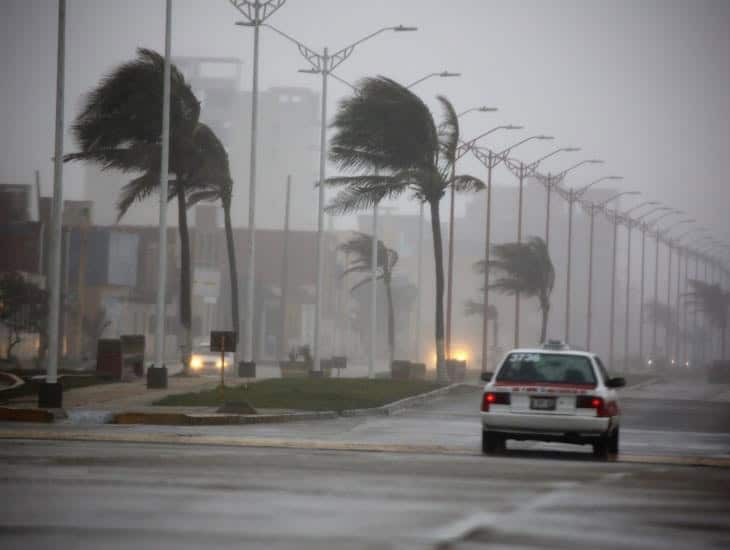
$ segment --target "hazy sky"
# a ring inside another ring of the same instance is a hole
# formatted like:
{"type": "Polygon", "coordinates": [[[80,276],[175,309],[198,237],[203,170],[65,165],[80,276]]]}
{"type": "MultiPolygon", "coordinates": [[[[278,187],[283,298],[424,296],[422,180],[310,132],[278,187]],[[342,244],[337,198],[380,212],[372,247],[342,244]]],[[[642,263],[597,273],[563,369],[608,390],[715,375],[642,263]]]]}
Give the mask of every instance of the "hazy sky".
{"type": "MultiPolygon", "coordinates": [[[[363,45],[338,69],[338,75],[352,81],[366,75],[384,74],[408,84],[427,73],[446,69],[463,73],[460,79],[431,79],[415,88],[435,108],[434,95],[445,93],[460,110],[480,104],[497,105],[499,113],[469,115],[463,122],[465,137],[503,123],[524,124],[529,132],[556,135],[555,146],[581,146],[584,152],[555,157],[545,169],[559,170],[587,157],[605,158],[607,165],[582,169],[571,181],[576,186],[608,173],[623,175],[625,188],[642,191],[647,200],[660,200],[706,220],[716,234],[730,241],[728,166],[730,147],[730,3],[726,0],[570,0],[449,0],[289,0],[269,22],[314,48],[338,49],[382,26],[401,24],[418,25],[418,33],[385,34],[363,45]]],[[[0,5],[0,128],[0,181],[32,181],[33,169],[40,168],[46,190],[50,189],[54,110],[57,2],[50,0],[1,0],[0,5]]],[[[68,0],[66,123],[77,113],[81,95],[114,65],[133,56],[136,46],[163,49],[164,0],[68,0]]],[[[252,31],[232,24],[241,17],[227,0],[174,0],[173,55],[237,56],[246,63],[244,88],[249,86],[252,31]]],[[[270,31],[263,30],[261,45],[261,86],[298,85],[319,89],[318,77],[295,72],[307,65],[294,47],[270,31]]],[[[67,198],[80,197],[79,171],[66,170],[67,198]]],[[[553,145],[533,144],[519,151],[529,161],[550,151],[553,145]]],[[[330,113],[349,90],[333,80],[330,87],[330,113]]],[[[513,132],[490,141],[494,146],[505,145],[529,134],[513,132]]],[[[460,171],[480,172],[479,165],[466,160],[460,171]]],[[[510,183],[509,176],[501,172],[499,182],[510,183]]]]}

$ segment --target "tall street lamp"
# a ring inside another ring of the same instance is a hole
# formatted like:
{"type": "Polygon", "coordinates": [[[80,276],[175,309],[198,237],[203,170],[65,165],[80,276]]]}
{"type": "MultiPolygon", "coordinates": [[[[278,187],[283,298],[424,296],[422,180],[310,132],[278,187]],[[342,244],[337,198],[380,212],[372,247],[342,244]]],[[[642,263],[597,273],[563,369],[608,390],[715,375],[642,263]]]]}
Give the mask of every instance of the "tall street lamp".
{"type": "MultiPolygon", "coordinates": [[[[522,225],[523,203],[524,180],[528,173],[529,164],[527,164],[522,161],[517,161],[516,168],[510,165],[509,159],[505,159],[505,164],[510,167],[513,173],[517,173],[519,183],[518,194],[518,209],[517,240],[518,244],[522,242],[522,225]]],[[[520,291],[515,292],[514,307],[514,322],[513,347],[519,347],[520,317],[520,291]]],[[[516,147],[531,140],[551,140],[555,137],[544,135],[535,135],[524,139],[508,149],[505,155],[509,155],[509,152],[516,147]]]]}
{"type": "MultiPolygon", "coordinates": [[[[568,173],[582,166],[589,164],[601,164],[605,161],[597,159],[590,159],[579,162],[555,175],[547,174],[546,179],[546,211],[545,234],[545,240],[547,248],[549,249],[550,233],[551,194],[554,186],[559,184],[565,177],[568,173]]],[[[535,162],[535,166],[539,163],[560,151],[580,151],[580,148],[570,147],[557,150],[535,162]]]]}
{"type": "MultiPolygon", "coordinates": [[[[318,53],[286,33],[269,24],[262,24],[297,46],[300,53],[312,68],[299,71],[314,74],[321,74],[322,82],[319,173],[318,196],[318,209],[316,263],[317,268],[315,306],[314,345],[314,372],[321,372],[321,350],[320,341],[323,275],[324,219],[324,185],[326,177],[326,131],[327,109],[327,90],[328,76],[341,64],[351,56],[356,46],[386,31],[403,32],[416,31],[417,27],[399,25],[382,28],[333,53],[329,53],[329,49],[325,47],[322,53],[318,53]]],[[[374,377],[374,365],[369,365],[369,376],[374,377]]]]}
{"type": "MultiPolygon", "coordinates": [[[[454,249],[455,225],[455,189],[453,185],[450,185],[449,222],[449,232],[447,266],[447,291],[445,339],[445,351],[447,360],[451,358],[451,336],[452,322],[453,300],[453,271],[454,249]]],[[[498,108],[483,106],[469,108],[456,115],[460,118],[471,112],[495,112],[498,108]]],[[[455,161],[451,167],[451,172],[450,177],[452,181],[455,177],[456,161],[465,154],[465,148],[457,148],[455,161]]],[[[473,139],[472,143],[498,129],[497,127],[473,139]]]]}
{"type": "MultiPolygon", "coordinates": [[[[446,289],[446,359],[451,359],[451,314],[453,307],[454,277],[454,232],[455,228],[454,219],[454,209],[456,201],[456,192],[453,185],[451,185],[450,199],[449,204],[449,252],[446,278],[448,282],[446,289]]],[[[468,113],[477,112],[486,113],[498,111],[496,107],[491,107],[482,106],[478,107],[472,107],[456,115],[458,119],[468,113]]],[[[454,159],[454,163],[451,167],[451,181],[456,177],[456,160],[459,158],[457,149],[457,159],[454,159]]]]}
{"type": "Polygon", "coordinates": [[[48,331],[49,338],[47,364],[45,381],[39,386],[38,405],[42,408],[60,408],[62,404],[62,384],[58,381],[59,337],[59,326],[61,294],[61,258],[63,191],[63,139],[65,72],[65,48],[66,4],[65,0],[58,1],[57,68],[54,145],[54,172],[51,237],[51,261],[49,269],[50,281],[50,302],[48,322],[49,326],[48,331]]]}
{"type": "Polygon", "coordinates": [[[624,363],[625,371],[629,365],[630,333],[630,297],[631,275],[632,230],[635,225],[639,226],[640,221],[630,219],[629,215],[634,212],[647,206],[654,206],[660,204],[658,201],[644,201],[623,214],[626,219],[627,235],[627,271],[626,275],[625,316],[624,349],[624,363]]]}
{"type": "MultiPolygon", "coordinates": [[[[424,202],[419,203],[418,247],[417,260],[417,290],[416,313],[414,348],[414,356],[416,359],[420,358],[421,348],[421,312],[422,288],[423,239],[424,209],[424,202]]],[[[459,77],[462,74],[445,70],[438,73],[431,73],[420,78],[408,85],[407,88],[410,89],[416,85],[430,78],[438,77],[443,78],[459,77]]],[[[493,108],[482,106],[474,109],[475,110],[485,112],[492,111],[493,108]]]]}
{"type": "Polygon", "coordinates": [[[650,226],[644,220],[649,216],[657,212],[664,212],[672,209],[665,206],[659,206],[654,208],[635,219],[639,226],[641,234],[641,259],[640,274],[639,325],[639,360],[640,364],[644,365],[644,331],[645,295],[646,251],[646,236],[650,226]]]}
{"type": "MultiPolygon", "coordinates": [[[[626,214],[632,212],[636,208],[632,208],[623,215],[618,210],[612,213],[611,218],[613,222],[613,239],[612,256],[611,279],[611,296],[610,313],[609,336],[609,364],[613,366],[614,362],[615,324],[615,305],[616,283],[617,255],[617,241],[618,225],[620,221],[626,220],[626,214]]],[[[644,205],[642,202],[639,207],[644,205]]]]}
{"type": "Polygon", "coordinates": [[[566,291],[565,318],[564,336],[565,342],[570,342],[571,314],[571,294],[572,272],[572,238],[573,212],[575,203],[581,199],[589,189],[601,182],[609,180],[622,180],[623,176],[605,176],[594,180],[580,189],[568,189],[564,196],[568,202],[569,207],[568,228],[567,256],[566,291]]]}
{"type": "MultiPolygon", "coordinates": [[[[377,269],[378,231],[377,226],[378,202],[373,205],[371,248],[371,282],[370,325],[370,349],[368,362],[370,377],[374,376],[374,368],[376,345],[375,347],[377,300],[377,269]]],[[[414,343],[414,357],[420,357],[421,309],[422,283],[423,237],[424,205],[420,202],[419,209],[419,214],[417,268],[417,290],[415,334],[414,343]]],[[[434,77],[445,78],[460,77],[461,73],[444,70],[427,74],[406,86],[409,89],[426,80],[434,77]]],[[[356,86],[330,71],[330,76],[349,87],[357,94],[358,90],[356,86]]],[[[487,112],[497,109],[487,107],[477,107],[472,110],[487,112]]]]}
{"type": "Polygon", "coordinates": [[[682,293],[682,261],[684,258],[684,265],[685,273],[684,281],[685,293],[687,284],[687,268],[688,264],[687,259],[689,255],[689,250],[687,246],[682,247],[682,242],[687,236],[696,234],[698,232],[704,231],[704,228],[696,227],[685,232],[673,240],[677,245],[677,278],[676,301],[677,306],[675,327],[677,327],[677,333],[675,336],[675,355],[677,362],[681,365],[683,361],[682,356],[683,349],[682,342],[683,337],[681,327],[684,324],[686,330],[686,323],[682,323],[682,318],[684,314],[686,322],[686,316],[684,312],[687,307],[682,305],[681,295],[682,293]]]}
{"type": "MultiPolygon", "coordinates": [[[[253,327],[255,311],[255,215],[255,208],[257,176],[257,139],[258,117],[259,55],[259,40],[260,28],[268,18],[284,5],[287,0],[230,0],[231,4],[245,17],[247,21],[237,22],[238,26],[252,27],[254,31],[253,42],[253,71],[251,103],[251,128],[249,174],[248,225],[248,256],[246,298],[246,314],[244,318],[244,336],[243,341],[244,359],[250,362],[254,360],[253,353],[253,327]]],[[[240,327],[233,327],[235,331],[239,331],[240,327]]]]}
{"type": "MultiPolygon", "coordinates": [[[[667,305],[669,313],[671,316],[672,296],[672,267],[673,243],[672,239],[667,235],[677,227],[690,223],[694,223],[695,219],[686,219],[678,221],[664,230],[663,234],[667,241],[668,253],[668,266],[667,270],[668,274],[667,295],[667,305]]],[[[671,333],[671,323],[667,322],[665,329],[665,351],[669,356],[670,349],[669,349],[671,333]]],[[[672,362],[676,361],[672,358],[672,362]]]]}
{"type": "Polygon", "coordinates": [[[482,372],[488,372],[488,321],[489,299],[489,279],[488,260],[490,255],[491,229],[491,206],[492,170],[504,159],[504,155],[517,144],[497,153],[490,149],[485,152],[475,145],[478,140],[500,129],[509,130],[522,130],[522,126],[509,124],[496,127],[459,146],[471,152],[487,169],[485,232],[485,267],[483,276],[484,298],[482,313],[482,372]]]}
{"type": "MultiPolygon", "coordinates": [[[[587,316],[586,350],[591,350],[592,330],[592,301],[593,269],[594,243],[594,231],[595,213],[604,209],[607,204],[623,196],[630,196],[639,195],[640,193],[636,191],[625,191],[616,194],[598,204],[590,203],[586,206],[589,210],[590,216],[589,245],[588,285],[587,316]]],[[[613,274],[612,278],[615,282],[615,261],[616,225],[614,222],[614,241],[613,274]]]]}
{"type": "MultiPolygon", "coordinates": [[[[657,229],[655,233],[655,255],[654,278],[654,308],[658,307],[659,301],[659,264],[661,232],[657,229]]],[[[658,356],[658,346],[657,342],[658,332],[658,320],[655,314],[653,322],[652,347],[652,357],[655,358],[658,356]]],[[[660,221],[665,218],[682,214],[685,212],[675,209],[661,215],[648,224],[650,227],[655,226],[660,221]]]]}

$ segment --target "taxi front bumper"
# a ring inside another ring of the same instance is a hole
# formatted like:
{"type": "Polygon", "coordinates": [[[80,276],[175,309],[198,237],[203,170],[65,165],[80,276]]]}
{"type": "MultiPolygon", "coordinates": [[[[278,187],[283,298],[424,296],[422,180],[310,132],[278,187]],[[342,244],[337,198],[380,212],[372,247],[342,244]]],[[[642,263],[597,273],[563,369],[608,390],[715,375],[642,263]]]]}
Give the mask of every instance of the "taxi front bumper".
{"type": "Polygon", "coordinates": [[[603,436],[618,425],[618,417],[595,417],[575,415],[493,412],[481,412],[482,425],[484,430],[517,435],[524,435],[526,439],[532,439],[531,435],[541,435],[548,439],[593,438],[603,436]]]}

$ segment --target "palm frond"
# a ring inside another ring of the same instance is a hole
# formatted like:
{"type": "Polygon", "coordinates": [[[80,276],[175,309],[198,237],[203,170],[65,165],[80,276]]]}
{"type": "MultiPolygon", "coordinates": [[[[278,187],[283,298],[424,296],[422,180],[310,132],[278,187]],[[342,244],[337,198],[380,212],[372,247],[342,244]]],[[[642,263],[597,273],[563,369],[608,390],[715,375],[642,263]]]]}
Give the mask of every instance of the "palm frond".
{"type": "Polygon", "coordinates": [[[458,116],[451,102],[444,96],[440,95],[436,97],[441,104],[443,115],[442,121],[438,128],[438,134],[440,150],[446,161],[451,167],[456,163],[456,152],[459,144],[460,134],[458,116]]]}
{"type": "Polygon", "coordinates": [[[404,86],[388,78],[380,76],[365,78],[358,83],[358,93],[342,101],[331,125],[336,131],[331,141],[330,158],[341,170],[392,171],[432,164],[437,155],[439,146],[437,131],[431,114],[424,102],[404,86]]]}
{"type": "Polygon", "coordinates": [[[458,175],[452,180],[451,184],[457,192],[467,192],[484,190],[486,187],[485,183],[480,179],[470,175],[458,175]]]}
{"type": "MultiPolygon", "coordinates": [[[[123,187],[117,202],[118,221],[121,220],[133,203],[143,201],[159,188],[160,175],[159,171],[149,171],[139,177],[132,180],[123,187]]],[[[171,198],[174,193],[171,193],[171,198]]]]}
{"type": "MultiPolygon", "coordinates": [[[[466,316],[483,316],[484,310],[484,306],[483,302],[478,302],[473,300],[469,300],[465,302],[465,307],[464,312],[466,316]]],[[[487,308],[487,320],[497,320],[498,314],[498,310],[494,305],[490,304],[487,308]]]]}

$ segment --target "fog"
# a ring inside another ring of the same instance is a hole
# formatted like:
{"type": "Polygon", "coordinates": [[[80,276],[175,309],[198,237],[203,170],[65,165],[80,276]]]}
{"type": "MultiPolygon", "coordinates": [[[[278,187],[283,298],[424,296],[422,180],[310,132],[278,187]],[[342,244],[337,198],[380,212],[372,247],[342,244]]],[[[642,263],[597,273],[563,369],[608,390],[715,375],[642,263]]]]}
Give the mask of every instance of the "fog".
{"type": "MultiPolygon", "coordinates": [[[[624,210],[646,199],[682,209],[722,241],[730,238],[726,207],[730,202],[726,163],[730,142],[730,4],[721,0],[689,1],[493,1],[382,0],[364,3],[356,0],[289,0],[269,22],[318,51],[326,45],[334,51],[381,27],[401,24],[418,26],[416,33],[388,33],[359,46],[335,74],[349,82],[380,73],[407,84],[429,73],[447,70],[461,73],[460,78],[430,78],[414,88],[440,116],[435,96],[444,93],[460,111],[482,104],[499,108],[497,113],[471,113],[461,119],[464,139],[501,124],[525,125],[524,131],[495,133],[485,144],[496,150],[536,133],[554,135],[554,142],[532,142],[516,150],[514,156],[530,162],[559,147],[581,147],[581,152],[556,155],[540,166],[542,171],[558,172],[585,158],[603,159],[606,164],[582,167],[567,178],[566,187],[579,187],[605,175],[620,175],[625,179],[605,185],[605,191],[641,191],[641,195],[619,203],[624,210]]],[[[51,191],[55,81],[56,3],[49,1],[5,0],[0,7],[0,63],[4,76],[0,81],[0,183],[32,183],[34,170],[39,170],[43,195],[51,191]]],[[[163,50],[164,1],[69,0],[67,22],[65,152],[76,149],[68,131],[86,93],[117,64],[134,57],[137,46],[163,50]]],[[[293,45],[264,27],[261,36],[260,89],[298,88],[311,91],[312,117],[304,131],[303,157],[294,180],[294,229],[312,229],[315,225],[319,77],[298,72],[307,65],[293,45]]],[[[174,2],[172,47],[174,58],[221,57],[241,60],[240,91],[251,87],[252,30],[234,25],[242,16],[226,1],[178,0],[174,2]]],[[[483,195],[457,197],[456,281],[461,281],[454,300],[455,327],[475,348],[478,323],[461,315],[465,300],[478,298],[478,280],[470,265],[481,258],[482,222],[476,224],[483,195]]],[[[233,225],[244,229],[247,223],[249,115],[244,109],[231,130],[239,147],[228,150],[235,175],[233,225]]],[[[283,222],[282,198],[287,165],[267,171],[265,161],[258,177],[270,188],[259,191],[261,226],[279,230],[283,222]]],[[[566,251],[559,249],[565,231],[563,202],[555,197],[554,256],[557,278],[550,332],[562,334],[564,287],[561,276],[566,251]]],[[[541,234],[544,189],[527,185],[525,234],[541,234]]],[[[89,199],[84,166],[72,163],[64,168],[65,198],[89,199]]],[[[514,175],[500,167],[495,173],[498,210],[514,214],[514,175]]],[[[153,225],[156,221],[155,201],[151,200],[132,211],[125,223],[153,225]]],[[[432,259],[426,238],[424,318],[431,320],[432,259]]],[[[369,220],[352,216],[330,220],[330,228],[369,231],[369,220]]],[[[328,113],[333,114],[340,100],[353,92],[332,78],[329,85],[328,113]]],[[[417,204],[404,198],[385,205],[398,214],[416,214],[417,204]]],[[[484,177],[484,168],[469,155],[459,163],[459,171],[484,177]]],[[[262,111],[260,122],[263,134],[272,129],[274,111],[262,111]]],[[[586,219],[580,211],[576,220],[576,238],[585,242],[586,219]]],[[[572,276],[577,289],[585,286],[584,261],[572,276]]],[[[616,312],[623,312],[624,283],[618,282],[616,312]]],[[[495,243],[512,239],[511,230],[496,228],[495,243]]],[[[414,264],[405,261],[403,277],[415,282],[414,264]]],[[[621,238],[618,273],[623,274],[625,236],[621,238]]],[[[203,121],[216,105],[203,102],[203,121]]],[[[447,219],[448,200],[441,202],[442,219],[447,219]]],[[[597,304],[596,315],[605,318],[605,304],[597,304]]],[[[574,250],[576,266],[586,252],[574,250]]],[[[624,329],[617,327],[617,349],[624,329]]],[[[593,330],[606,332],[601,320],[593,330]]],[[[584,330],[577,318],[575,332],[584,330]]]]}
{"type": "MultiPolygon", "coordinates": [[[[465,137],[500,123],[524,124],[529,131],[556,135],[556,144],[583,147],[582,156],[604,158],[608,165],[579,175],[584,180],[607,171],[625,176],[625,185],[647,196],[687,210],[693,217],[705,219],[712,229],[727,238],[728,226],[722,205],[728,203],[725,155],[730,146],[730,72],[726,71],[730,44],[730,7],[725,1],[601,1],[521,2],[408,0],[363,2],[352,0],[289,1],[270,22],[316,50],[326,46],[337,49],[378,28],[403,23],[420,27],[418,33],[383,36],[364,45],[336,72],[351,82],[365,75],[384,74],[406,83],[443,68],[462,73],[460,79],[431,79],[416,90],[427,99],[443,92],[460,108],[484,104],[500,108],[497,114],[471,116],[464,121],[465,137]]],[[[47,1],[6,0],[0,8],[3,29],[0,45],[2,72],[0,118],[4,130],[0,144],[0,180],[31,181],[33,169],[40,169],[45,188],[50,189],[55,61],[56,3],[47,1]]],[[[81,96],[116,64],[132,57],[138,45],[163,50],[164,1],[71,0],[68,6],[67,127],[77,110],[81,96]]],[[[242,88],[250,86],[251,31],[232,25],[241,15],[226,1],[180,0],[174,2],[173,55],[239,57],[244,64],[242,88]]],[[[265,29],[262,33],[261,90],[273,86],[303,86],[318,91],[317,77],[296,72],[306,64],[292,45],[265,29]]],[[[68,197],[80,198],[79,172],[67,169],[68,197]]],[[[330,86],[330,113],[349,90],[335,81],[330,86]]],[[[519,151],[526,158],[538,157],[546,147],[519,151]]],[[[569,162],[564,158],[553,161],[555,170],[569,162]]],[[[479,166],[465,161],[465,167],[478,172],[479,166]]],[[[74,149],[69,139],[65,150],[74,149]]]]}

